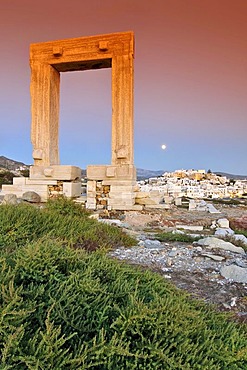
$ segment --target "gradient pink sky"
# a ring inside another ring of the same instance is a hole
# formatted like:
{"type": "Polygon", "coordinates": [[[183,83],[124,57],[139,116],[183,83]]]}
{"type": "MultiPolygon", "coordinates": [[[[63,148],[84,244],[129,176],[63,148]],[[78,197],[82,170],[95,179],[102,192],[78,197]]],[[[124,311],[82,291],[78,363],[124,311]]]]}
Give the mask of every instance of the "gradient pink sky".
{"type": "MultiPolygon", "coordinates": [[[[183,168],[208,169],[247,175],[247,0],[92,0],[87,2],[80,0],[0,0],[0,123],[0,154],[32,165],[30,134],[30,94],[29,43],[132,30],[135,34],[135,165],[140,168],[172,170],[183,168]],[[168,148],[163,152],[160,147],[164,142],[168,148]]],[[[111,138],[111,70],[101,70],[61,74],[60,155],[62,164],[73,164],[85,168],[87,164],[110,164],[111,138]]]]}

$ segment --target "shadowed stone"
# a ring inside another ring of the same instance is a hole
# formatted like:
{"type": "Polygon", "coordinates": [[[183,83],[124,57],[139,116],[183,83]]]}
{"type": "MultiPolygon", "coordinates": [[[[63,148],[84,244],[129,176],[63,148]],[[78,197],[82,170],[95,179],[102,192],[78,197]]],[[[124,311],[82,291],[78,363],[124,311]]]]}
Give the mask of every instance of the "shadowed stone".
{"type": "Polygon", "coordinates": [[[37,203],[41,202],[41,197],[36,192],[32,191],[28,191],[26,192],[22,195],[22,199],[25,201],[32,203],[37,203]]]}
{"type": "Polygon", "coordinates": [[[17,205],[18,203],[17,196],[14,194],[6,194],[3,199],[2,204],[8,204],[17,205]]]}

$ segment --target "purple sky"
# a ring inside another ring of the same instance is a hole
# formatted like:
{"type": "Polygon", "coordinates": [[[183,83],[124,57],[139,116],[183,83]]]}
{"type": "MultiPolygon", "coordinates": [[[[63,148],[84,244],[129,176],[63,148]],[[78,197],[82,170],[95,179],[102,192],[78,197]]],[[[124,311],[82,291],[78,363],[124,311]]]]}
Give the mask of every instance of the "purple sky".
{"type": "MultiPolygon", "coordinates": [[[[133,30],[135,35],[135,165],[139,168],[173,170],[183,168],[208,169],[247,175],[247,0],[97,0],[86,1],[78,0],[43,0],[39,2],[31,0],[0,0],[0,83],[0,154],[32,165],[30,134],[30,94],[29,43],[133,30]],[[161,144],[167,144],[165,152],[161,148],[161,144]]],[[[61,164],[71,164],[85,168],[87,164],[110,164],[111,150],[111,69],[95,71],[63,73],[61,79],[60,150],[61,164]]]]}

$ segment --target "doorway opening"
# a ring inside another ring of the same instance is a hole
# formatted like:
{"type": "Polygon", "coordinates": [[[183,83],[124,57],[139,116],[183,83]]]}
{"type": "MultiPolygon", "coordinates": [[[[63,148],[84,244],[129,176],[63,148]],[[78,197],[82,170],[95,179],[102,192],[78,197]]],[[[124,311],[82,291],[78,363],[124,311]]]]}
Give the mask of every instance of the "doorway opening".
{"type": "Polygon", "coordinates": [[[70,163],[83,169],[89,164],[111,163],[111,141],[112,119],[111,74],[111,68],[107,69],[71,72],[69,73],[60,73],[60,124],[59,135],[60,161],[61,165],[70,163]]]}

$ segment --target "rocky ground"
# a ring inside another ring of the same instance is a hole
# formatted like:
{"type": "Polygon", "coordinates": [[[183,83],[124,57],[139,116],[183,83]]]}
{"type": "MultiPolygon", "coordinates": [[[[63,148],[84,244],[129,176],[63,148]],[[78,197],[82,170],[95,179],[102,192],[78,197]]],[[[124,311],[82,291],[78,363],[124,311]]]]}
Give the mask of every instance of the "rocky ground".
{"type": "Polygon", "coordinates": [[[130,248],[117,248],[110,253],[112,257],[137,265],[152,269],[157,272],[180,288],[186,291],[194,297],[207,303],[216,305],[218,310],[232,312],[235,318],[242,322],[247,322],[247,252],[240,245],[245,246],[241,243],[225,243],[223,247],[216,242],[220,239],[210,239],[215,242],[209,246],[200,241],[190,243],[178,242],[158,242],[156,234],[165,231],[181,232],[200,236],[201,241],[214,234],[217,226],[217,220],[224,218],[230,221],[230,226],[237,225],[244,228],[247,218],[247,206],[220,205],[216,206],[220,213],[212,214],[205,212],[197,212],[175,207],[169,210],[152,210],[137,212],[114,213],[107,216],[111,217],[106,222],[113,223],[122,228],[128,233],[136,237],[138,241],[138,246],[130,248]],[[239,246],[234,250],[234,244],[239,246]],[[181,226],[186,228],[181,231],[181,226]]]}

